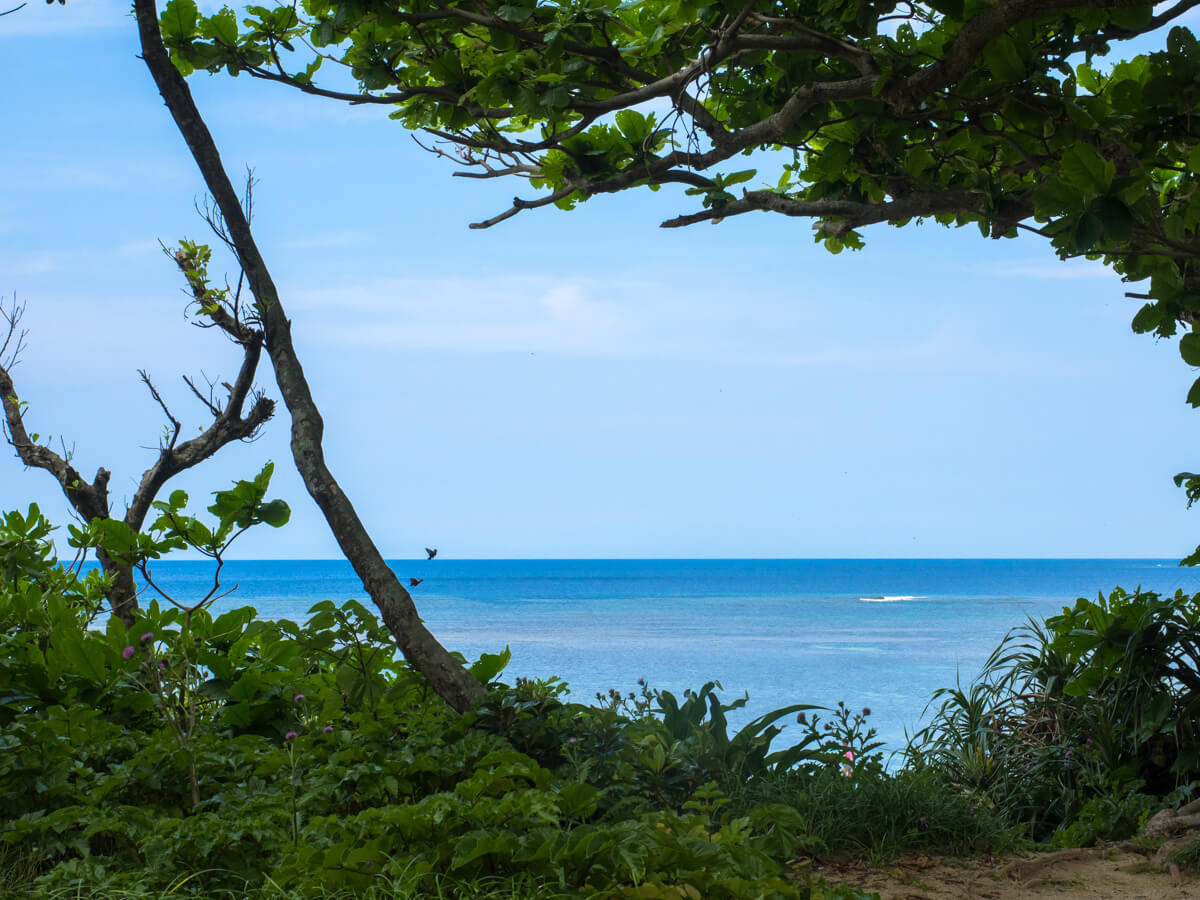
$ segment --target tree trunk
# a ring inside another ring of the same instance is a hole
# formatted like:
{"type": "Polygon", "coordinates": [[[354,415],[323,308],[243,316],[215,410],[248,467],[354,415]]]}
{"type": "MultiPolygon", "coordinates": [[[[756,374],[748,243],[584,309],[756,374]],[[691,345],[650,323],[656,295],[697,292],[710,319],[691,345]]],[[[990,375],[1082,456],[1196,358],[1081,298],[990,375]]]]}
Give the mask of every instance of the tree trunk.
{"type": "Polygon", "coordinates": [[[275,371],[277,383],[292,420],[291,447],[295,464],[311,496],[320,508],[344,555],[351,563],[407,660],[451,707],[462,713],[473,707],[484,694],[484,686],[455,659],[423,625],[409,593],[383,559],[349,501],[325,464],[322,445],[323,423],[291,341],[290,326],[265,263],[258,250],[237,195],[221,161],[215,143],[197,109],[186,82],[170,60],[161,40],[155,0],[134,0],[143,58],[221,213],[261,316],[267,351],[275,371]]]}
{"type": "Polygon", "coordinates": [[[137,588],[133,573],[132,567],[119,564],[101,549],[97,549],[97,559],[101,564],[106,575],[111,576],[112,580],[108,596],[112,612],[129,627],[133,625],[136,613],[139,608],[137,588]]]}

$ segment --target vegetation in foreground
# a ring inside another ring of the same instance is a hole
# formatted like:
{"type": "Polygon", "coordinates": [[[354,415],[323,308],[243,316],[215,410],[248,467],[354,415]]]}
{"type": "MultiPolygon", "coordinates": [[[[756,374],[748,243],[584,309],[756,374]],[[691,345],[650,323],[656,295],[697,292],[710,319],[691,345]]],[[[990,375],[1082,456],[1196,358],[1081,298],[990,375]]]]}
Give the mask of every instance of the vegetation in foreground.
{"type": "MultiPolygon", "coordinates": [[[[930,723],[914,740],[902,769],[886,771],[865,711],[797,705],[773,711],[732,734],[725,717],[746,699],[724,702],[713,683],[680,697],[648,688],[599,696],[593,705],[565,702],[559,680],[498,682],[508,654],[484,655],[470,670],[491,688],[483,705],[464,717],[452,713],[404,662],[387,630],[358,602],[316,604],[306,623],[261,620],[247,607],[215,616],[202,606],[146,606],[130,628],[114,616],[100,624],[105,579],[56,562],[47,524],[36,508],[4,517],[0,540],[0,894],[55,897],[126,896],[802,898],[865,897],[850,886],[825,886],[811,871],[823,859],[861,855],[876,860],[917,853],[992,853],[1032,838],[1070,845],[1131,834],[1144,814],[1188,794],[1196,777],[1195,598],[1116,593],[1018,631],[997,651],[977,685],[946,691],[930,723]]],[[[240,510],[212,507],[218,515],[240,516],[264,503],[265,485],[240,510]]],[[[187,523],[173,497],[175,523],[187,523]]]]}

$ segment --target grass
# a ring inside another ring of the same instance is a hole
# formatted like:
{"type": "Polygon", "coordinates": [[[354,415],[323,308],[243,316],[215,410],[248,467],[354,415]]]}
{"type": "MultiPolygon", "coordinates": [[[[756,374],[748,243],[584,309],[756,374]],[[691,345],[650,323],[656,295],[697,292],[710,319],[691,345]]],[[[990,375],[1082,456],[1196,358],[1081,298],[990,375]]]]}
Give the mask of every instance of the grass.
{"type": "Polygon", "coordinates": [[[820,856],[858,856],[875,865],[923,851],[955,855],[1003,852],[1017,847],[1018,840],[993,813],[972,803],[929,772],[902,771],[894,774],[858,779],[831,773],[810,775],[788,772],[766,777],[730,789],[734,815],[759,803],[777,802],[796,807],[806,819],[809,842],[802,852],[820,856]]]}
{"type": "Polygon", "coordinates": [[[1181,870],[1193,873],[1200,872],[1200,838],[1189,841],[1177,848],[1171,855],[1171,861],[1177,865],[1181,870]]]}

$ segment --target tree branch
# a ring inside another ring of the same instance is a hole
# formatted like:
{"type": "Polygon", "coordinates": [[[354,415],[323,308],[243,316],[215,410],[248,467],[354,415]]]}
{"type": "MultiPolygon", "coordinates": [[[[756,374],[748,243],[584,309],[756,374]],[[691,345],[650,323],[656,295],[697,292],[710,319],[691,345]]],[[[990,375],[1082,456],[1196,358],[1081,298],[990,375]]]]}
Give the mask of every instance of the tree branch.
{"type": "MultiPolygon", "coordinates": [[[[292,343],[290,322],[286,318],[276,287],[257,245],[211,134],[199,112],[188,87],[163,46],[155,0],[133,0],[142,57],[225,222],[261,318],[266,347],[275,371],[277,383],[292,418],[292,455],[305,486],[324,515],[337,542],[361,579],[404,655],[448,704],[460,713],[471,709],[484,695],[484,686],[439,644],[420,619],[412,599],[384,559],[324,461],[322,441],[324,425],[292,343]]],[[[226,331],[239,325],[226,314],[224,318],[226,331]]]]}

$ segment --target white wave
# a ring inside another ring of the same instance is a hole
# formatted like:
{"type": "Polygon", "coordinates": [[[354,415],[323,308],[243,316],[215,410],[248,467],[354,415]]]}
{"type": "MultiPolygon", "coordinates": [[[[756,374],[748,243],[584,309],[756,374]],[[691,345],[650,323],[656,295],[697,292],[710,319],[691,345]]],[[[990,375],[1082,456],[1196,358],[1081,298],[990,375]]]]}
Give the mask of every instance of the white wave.
{"type": "Polygon", "coordinates": [[[911,595],[884,595],[875,597],[859,597],[860,602],[885,603],[929,599],[925,596],[911,595]]]}

